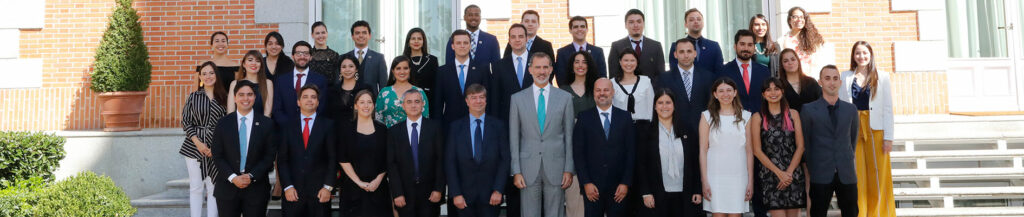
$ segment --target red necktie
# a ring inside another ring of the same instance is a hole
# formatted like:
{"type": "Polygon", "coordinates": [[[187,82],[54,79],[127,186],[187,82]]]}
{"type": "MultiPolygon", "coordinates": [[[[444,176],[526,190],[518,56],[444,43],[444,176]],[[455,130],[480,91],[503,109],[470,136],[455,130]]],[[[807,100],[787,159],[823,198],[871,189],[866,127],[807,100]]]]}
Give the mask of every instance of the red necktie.
{"type": "Polygon", "coordinates": [[[303,118],[303,119],[305,122],[303,129],[303,133],[304,149],[307,148],[308,148],[308,140],[310,132],[309,125],[309,121],[313,118],[303,118]]]}
{"type": "Polygon", "coordinates": [[[748,68],[749,64],[747,63],[742,63],[741,66],[743,70],[743,78],[745,86],[746,93],[749,94],[750,88],[750,81],[748,68]]]}
{"type": "Polygon", "coordinates": [[[636,53],[638,60],[641,55],[642,52],[640,44],[643,41],[631,41],[635,44],[635,48],[634,49],[636,53]]]}
{"type": "Polygon", "coordinates": [[[582,46],[580,46],[579,49],[579,51],[585,51],[584,47],[582,46]]]}
{"type": "Polygon", "coordinates": [[[298,93],[301,89],[301,80],[304,75],[305,74],[296,74],[297,78],[295,82],[295,91],[298,93]]]}

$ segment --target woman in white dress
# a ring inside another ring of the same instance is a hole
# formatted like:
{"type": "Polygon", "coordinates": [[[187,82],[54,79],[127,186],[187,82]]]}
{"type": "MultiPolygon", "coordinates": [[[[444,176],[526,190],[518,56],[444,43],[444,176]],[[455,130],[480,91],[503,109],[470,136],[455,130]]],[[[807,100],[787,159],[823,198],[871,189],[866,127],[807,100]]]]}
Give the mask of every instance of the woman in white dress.
{"type": "Polygon", "coordinates": [[[712,84],[712,94],[714,98],[709,101],[708,110],[703,112],[700,122],[700,165],[702,177],[704,199],[703,206],[705,210],[713,213],[712,217],[738,217],[748,211],[748,202],[751,198],[753,191],[753,162],[749,126],[748,122],[751,114],[743,109],[736,93],[736,83],[728,78],[720,78],[712,84]]]}

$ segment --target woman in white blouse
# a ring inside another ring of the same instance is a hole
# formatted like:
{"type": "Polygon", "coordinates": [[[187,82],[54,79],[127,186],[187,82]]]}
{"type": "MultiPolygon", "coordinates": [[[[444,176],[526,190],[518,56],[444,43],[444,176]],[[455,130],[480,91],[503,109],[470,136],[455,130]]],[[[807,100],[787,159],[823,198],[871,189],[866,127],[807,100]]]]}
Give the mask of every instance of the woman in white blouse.
{"type": "Polygon", "coordinates": [[[799,7],[793,7],[788,12],[788,24],[790,31],[784,35],[778,42],[782,49],[793,49],[798,55],[801,62],[801,68],[804,74],[813,78],[818,79],[819,71],[823,66],[835,63],[835,48],[831,43],[827,43],[819,33],[809,16],[803,8],[799,7]]]}
{"type": "Polygon", "coordinates": [[[699,160],[699,147],[693,138],[688,138],[685,125],[682,121],[674,116],[675,108],[675,97],[668,88],[660,88],[655,91],[655,100],[654,107],[657,119],[637,130],[640,141],[637,145],[637,180],[635,189],[642,195],[643,205],[639,216],[699,216],[701,209],[698,205],[702,202],[699,160]]]}
{"type": "Polygon", "coordinates": [[[649,122],[652,118],[653,111],[652,106],[654,104],[653,89],[651,81],[647,76],[635,74],[638,64],[636,52],[630,49],[627,49],[619,54],[619,62],[622,69],[622,73],[614,77],[615,83],[615,93],[613,99],[613,106],[627,111],[631,113],[634,122],[649,122]]]}

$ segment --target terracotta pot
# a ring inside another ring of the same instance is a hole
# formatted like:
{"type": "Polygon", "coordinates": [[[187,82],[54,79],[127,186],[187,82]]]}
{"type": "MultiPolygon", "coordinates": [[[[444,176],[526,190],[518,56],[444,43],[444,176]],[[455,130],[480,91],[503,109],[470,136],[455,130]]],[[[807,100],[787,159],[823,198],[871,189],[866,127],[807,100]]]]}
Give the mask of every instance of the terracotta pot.
{"type": "Polygon", "coordinates": [[[126,91],[122,92],[113,92],[101,93],[98,95],[101,105],[101,113],[104,124],[104,131],[110,132],[127,131],[136,131],[141,130],[140,123],[140,116],[143,110],[145,99],[148,94],[148,91],[126,91]]]}

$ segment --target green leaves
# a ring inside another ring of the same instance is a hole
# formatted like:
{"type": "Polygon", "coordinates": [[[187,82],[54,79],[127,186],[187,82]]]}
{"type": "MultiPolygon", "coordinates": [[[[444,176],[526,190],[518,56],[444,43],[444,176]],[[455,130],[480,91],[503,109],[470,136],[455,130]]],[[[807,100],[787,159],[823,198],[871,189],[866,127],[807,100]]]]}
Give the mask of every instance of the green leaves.
{"type": "Polygon", "coordinates": [[[20,180],[28,179],[31,177],[39,177],[47,181],[52,180],[54,172],[59,164],[59,162],[65,155],[64,147],[65,138],[46,133],[18,132],[0,132],[0,185],[5,185],[20,180]]]}
{"type": "Polygon", "coordinates": [[[42,178],[36,177],[10,184],[4,184],[0,193],[0,217],[57,216],[132,216],[137,210],[130,205],[130,200],[126,195],[109,177],[101,176],[91,172],[83,172],[65,180],[51,184],[46,184],[42,178]]]}
{"type": "Polygon", "coordinates": [[[152,66],[149,61],[148,50],[143,40],[142,30],[136,10],[131,7],[132,0],[116,0],[117,4],[109,19],[108,26],[104,32],[95,56],[95,60],[92,73],[91,89],[96,92],[137,91],[145,91],[150,83],[152,66]]]}

